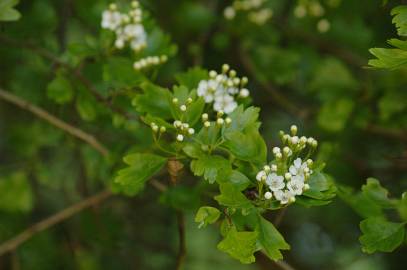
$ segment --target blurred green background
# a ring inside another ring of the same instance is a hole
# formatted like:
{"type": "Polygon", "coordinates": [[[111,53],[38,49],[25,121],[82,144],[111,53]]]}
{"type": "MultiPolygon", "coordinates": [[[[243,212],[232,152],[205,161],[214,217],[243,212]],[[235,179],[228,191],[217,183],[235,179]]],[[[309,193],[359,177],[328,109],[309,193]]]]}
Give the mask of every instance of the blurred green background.
{"type": "MultiPolygon", "coordinates": [[[[230,64],[240,75],[249,77],[249,86],[254,104],[261,107],[262,132],[269,147],[278,142],[278,130],[297,124],[301,133],[318,139],[320,146],[319,158],[327,161],[326,171],[333,176],[337,184],[350,186],[358,190],[368,177],[375,176],[395,196],[399,197],[407,185],[407,70],[386,71],[367,68],[370,47],[386,47],[385,41],[397,35],[391,22],[390,9],[400,1],[392,1],[384,6],[380,0],[362,1],[319,1],[325,11],[323,16],[298,18],[293,14],[299,2],[292,0],[269,0],[262,4],[274,14],[267,22],[260,25],[250,21],[247,12],[241,12],[232,20],[225,20],[223,11],[232,1],[146,0],[141,2],[155,34],[150,42],[162,46],[151,51],[171,54],[177,51],[164,66],[143,76],[156,79],[159,85],[170,86],[174,83],[174,75],[196,65],[209,69],[218,69],[224,63],[230,64]],[[320,19],[326,19],[330,26],[327,32],[317,30],[320,19]]],[[[0,22],[0,87],[47,110],[56,116],[94,135],[108,147],[112,156],[107,160],[89,146],[19,108],[0,100],[0,242],[7,240],[32,224],[107,187],[121,165],[121,157],[130,149],[146,150],[152,144],[149,128],[136,121],[126,120],[121,113],[113,112],[87,91],[82,83],[57,61],[62,61],[80,72],[91,82],[102,99],[132,115],[137,115],[129,100],[135,94],[141,75],[131,69],[133,54],[106,51],[106,33],[100,29],[101,12],[108,6],[109,1],[54,0],[21,1],[17,7],[23,17],[14,22],[0,22]]],[[[149,186],[143,194],[135,198],[115,196],[98,206],[84,211],[27,241],[13,254],[0,256],[0,269],[174,269],[178,240],[175,215],[170,194],[161,194],[149,186]]],[[[362,254],[358,240],[360,216],[338,197],[331,205],[308,209],[298,206],[289,207],[279,227],[293,249],[283,254],[295,269],[405,270],[407,247],[401,247],[392,253],[362,254]]],[[[193,220],[194,211],[203,199],[195,195],[196,188],[191,185],[188,198],[177,199],[178,208],[187,209],[187,254],[185,270],[280,269],[262,256],[251,266],[242,265],[215,249],[220,237],[216,228],[198,229],[193,220]]]]}

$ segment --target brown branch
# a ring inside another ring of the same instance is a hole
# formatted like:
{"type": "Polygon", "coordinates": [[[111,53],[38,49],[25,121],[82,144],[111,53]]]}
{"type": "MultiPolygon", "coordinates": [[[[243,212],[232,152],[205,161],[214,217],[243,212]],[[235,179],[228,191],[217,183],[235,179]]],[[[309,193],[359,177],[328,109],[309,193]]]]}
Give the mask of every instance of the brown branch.
{"type": "MultiPolygon", "coordinates": [[[[182,270],[183,266],[186,256],[186,250],[185,227],[185,218],[183,212],[179,210],[176,210],[177,223],[179,239],[179,247],[177,256],[176,261],[176,270],[182,270]]],[[[170,176],[170,182],[174,187],[178,183],[179,177],[181,173],[183,168],[183,164],[175,158],[170,158],[167,163],[167,170],[170,176]]]]}
{"type": "Polygon", "coordinates": [[[62,222],[85,209],[92,207],[101,203],[113,195],[110,190],[105,190],[92,196],[61,211],[33,225],[19,234],[13,238],[5,242],[0,245],[0,256],[4,254],[15,250],[22,244],[36,234],[45,230],[57,224],[62,222]]]}
{"type": "Polygon", "coordinates": [[[179,242],[179,248],[177,257],[176,262],[176,270],[181,270],[186,257],[186,248],[185,229],[185,220],[184,215],[181,211],[177,210],[177,222],[178,226],[179,242]]]}
{"type": "Polygon", "coordinates": [[[59,128],[65,131],[73,136],[78,138],[87,143],[99,152],[104,156],[108,156],[108,150],[92,135],[85,132],[80,129],[73,126],[67,123],[52,115],[46,111],[21,98],[10,93],[0,88],[0,98],[19,107],[32,113],[38,117],[59,128]]]}
{"type": "Polygon", "coordinates": [[[110,110],[123,116],[129,120],[138,120],[140,119],[136,116],[128,113],[121,108],[113,105],[110,99],[103,97],[90,81],[81,73],[79,69],[71,67],[68,63],[66,63],[50,52],[42,48],[33,45],[27,42],[21,42],[14,40],[0,34],[0,41],[10,45],[19,47],[25,49],[27,49],[52,62],[57,65],[62,67],[69,71],[76,79],[82,83],[85,87],[94,97],[97,101],[103,104],[110,109],[110,110]]]}

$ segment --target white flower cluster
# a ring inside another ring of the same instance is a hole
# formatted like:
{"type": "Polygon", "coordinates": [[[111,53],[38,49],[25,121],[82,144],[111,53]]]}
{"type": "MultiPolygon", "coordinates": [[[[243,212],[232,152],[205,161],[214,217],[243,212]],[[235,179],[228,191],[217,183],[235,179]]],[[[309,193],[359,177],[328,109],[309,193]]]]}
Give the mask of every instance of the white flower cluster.
{"type": "Polygon", "coordinates": [[[248,12],[248,18],[250,21],[259,25],[263,25],[272,17],[273,13],[271,9],[267,7],[264,7],[266,0],[235,0],[233,4],[225,8],[224,13],[224,17],[229,20],[235,19],[237,12],[242,11],[248,12]]]}
{"type": "Polygon", "coordinates": [[[162,55],[160,56],[150,56],[137,60],[133,65],[134,69],[139,70],[147,68],[151,66],[158,65],[164,63],[168,60],[168,57],[166,55],[162,55]]]}
{"type": "MultiPolygon", "coordinates": [[[[307,16],[308,15],[312,17],[320,18],[317,24],[317,30],[322,33],[329,31],[330,27],[330,22],[325,18],[321,18],[323,17],[325,13],[325,9],[318,0],[299,0],[298,4],[297,5],[294,9],[294,15],[298,18],[303,18],[307,16]]],[[[334,0],[327,3],[331,5],[331,7],[336,7],[341,2],[338,0],[334,0]]]]}
{"type": "Polygon", "coordinates": [[[123,49],[127,43],[135,51],[139,51],[146,47],[147,36],[146,32],[142,23],[142,11],[138,1],[133,1],[131,4],[132,9],[127,13],[122,13],[117,10],[117,5],[113,3],[109,5],[109,8],[103,12],[102,16],[102,20],[101,24],[102,28],[110,30],[115,32],[116,36],[115,47],[119,49],[123,49]]]}
{"type": "Polygon", "coordinates": [[[200,81],[198,86],[197,91],[198,96],[203,97],[206,103],[213,103],[213,109],[218,112],[222,111],[227,114],[231,113],[238,105],[236,101],[237,98],[247,98],[249,95],[249,90],[245,86],[247,85],[248,81],[247,77],[240,78],[236,76],[236,71],[230,69],[229,65],[225,64],[222,67],[222,73],[219,74],[215,71],[209,71],[209,80],[204,80],[200,81]]]}
{"type": "Polygon", "coordinates": [[[308,138],[304,136],[300,137],[296,136],[297,131],[297,127],[293,125],[291,128],[291,135],[280,132],[281,139],[284,145],[283,149],[276,147],[273,148],[273,153],[275,157],[275,161],[270,165],[265,165],[263,169],[256,174],[256,179],[261,185],[265,184],[267,189],[263,196],[267,200],[274,198],[282,204],[286,204],[295,201],[295,196],[300,195],[306,190],[310,188],[307,181],[313,172],[312,169],[313,163],[312,159],[301,158],[301,153],[308,148],[308,157],[317,148],[317,141],[312,138],[308,138]]]}

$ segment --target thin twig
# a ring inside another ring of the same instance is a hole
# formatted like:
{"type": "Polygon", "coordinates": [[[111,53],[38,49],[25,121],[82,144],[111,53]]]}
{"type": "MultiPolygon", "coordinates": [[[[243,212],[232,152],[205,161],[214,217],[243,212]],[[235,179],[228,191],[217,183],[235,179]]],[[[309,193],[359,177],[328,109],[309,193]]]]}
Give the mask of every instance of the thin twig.
{"type": "Polygon", "coordinates": [[[15,95],[0,88],[0,98],[19,107],[32,113],[38,117],[57,127],[78,138],[82,140],[87,143],[99,152],[104,156],[108,156],[108,150],[92,135],[85,132],[80,129],[69,124],[52,115],[46,111],[19,97],[15,95]]]}
{"type": "Polygon", "coordinates": [[[69,207],[35,224],[22,232],[13,238],[5,242],[0,245],[0,256],[8,252],[16,250],[20,245],[28,240],[33,236],[38,233],[43,231],[61,222],[86,209],[99,204],[107,199],[113,195],[110,190],[105,190],[69,207]]]}

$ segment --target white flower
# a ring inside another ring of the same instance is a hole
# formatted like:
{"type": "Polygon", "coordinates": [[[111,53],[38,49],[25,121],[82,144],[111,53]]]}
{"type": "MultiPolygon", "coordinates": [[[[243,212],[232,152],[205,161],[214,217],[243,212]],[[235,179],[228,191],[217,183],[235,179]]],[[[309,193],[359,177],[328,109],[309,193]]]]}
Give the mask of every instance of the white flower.
{"type": "Polygon", "coordinates": [[[197,92],[198,96],[199,96],[203,97],[206,103],[210,103],[214,101],[215,97],[215,94],[218,89],[219,85],[215,80],[201,80],[198,86],[197,92]]]}
{"type": "Polygon", "coordinates": [[[287,183],[287,188],[295,195],[301,195],[303,191],[304,186],[304,182],[300,179],[298,178],[300,177],[294,177],[296,178],[292,178],[292,180],[287,183]]]}
{"type": "Polygon", "coordinates": [[[301,158],[297,158],[289,168],[290,173],[293,175],[304,175],[304,169],[307,168],[308,168],[308,166],[306,162],[302,162],[301,158]]]}
{"type": "Polygon", "coordinates": [[[129,24],[125,26],[123,30],[124,33],[129,39],[142,36],[145,35],[145,31],[143,26],[140,24],[129,24]]]}
{"type": "Polygon", "coordinates": [[[231,113],[237,106],[237,104],[232,96],[225,94],[226,95],[222,95],[216,96],[214,104],[214,110],[217,111],[223,111],[227,114],[231,113]]]}
{"type": "Polygon", "coordinates": [[[117,29],[120,26],[121,22],[121,16],[120,12],[116,11],[109,10],[105,10],[102,14],[102,22],[101,24],[102,28],[107,29],[109,29],[113,31],[117,29]]]}
{"type": "Polygon", "coordinates": [[[286,204],[293,199],[295,195],[289,190],[281,191],[283,190],[276,190],[278,191],[274,191],[274,195],[277,200],[280,201],[281,204],[286,204]]]}
{"type": "Polygon", "coordinates": [[[227,92],[232,95],[237,95],[235,94],[239,93],[239,89],[238,89],[235,87],[229,87],[228,89],[227,87],[227,92]]]}
{"type": "Polygon", "coordinates": [[[275,191],[283,189],[285,185],[284,181],[284,177],[282,176],[277,175],[276,173],[271,173],[273,174],[268,175],[266,181],[267,185],[269,186],[270,190],[275,191]]]}
{"type": "Polygon", "coordinates": [[[147,35],[145,32],[143,26],[142,28],[142,32],[136,36],[135,36],[131,39],[130,46],[133,50],[139,50],[144,47],[146,46],[147,39],[147,35]]]}
{"type": "Polygon", "coordinates": [[[256,176],[256,180],[258,181],[262,181],[266,176],[266,173],[263,169],[262,171],[258,172],[256,176]]]}

